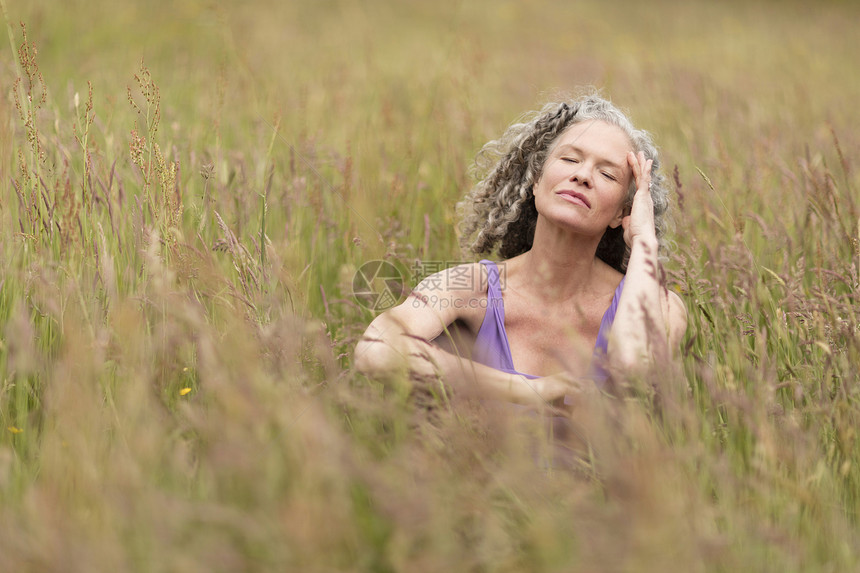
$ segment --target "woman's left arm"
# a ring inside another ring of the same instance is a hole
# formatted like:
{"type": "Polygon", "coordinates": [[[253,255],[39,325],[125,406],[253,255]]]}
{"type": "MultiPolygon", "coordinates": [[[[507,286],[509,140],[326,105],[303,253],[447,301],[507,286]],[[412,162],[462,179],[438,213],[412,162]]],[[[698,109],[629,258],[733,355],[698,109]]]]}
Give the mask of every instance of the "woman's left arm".
{"type": "Polygon", "coordinates": [[[658,244],[654,222],[653,203],[650,190],[652,160],[646,160],[642,151],[637,155],[630,151],[628,158],[637,186],[630,214],[623,219],[624,238],[631,249],[624,286],[611,333],[608,354],[610,368],[626,371],[636,371],[654,362],[659,363],[670,358],[677,348],[686,329],[687,319],[685,306],[679,297],[665,287],[658,257],[658,244]]]}

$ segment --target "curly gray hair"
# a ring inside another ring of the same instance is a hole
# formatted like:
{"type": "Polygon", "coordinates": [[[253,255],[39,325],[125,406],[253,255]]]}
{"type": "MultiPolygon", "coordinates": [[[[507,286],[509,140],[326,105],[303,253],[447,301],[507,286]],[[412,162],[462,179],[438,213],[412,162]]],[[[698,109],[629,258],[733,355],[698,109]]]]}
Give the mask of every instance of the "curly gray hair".
{"type": "MultiPolygon", "coordinates": [[[[506,260],[529,250],[532,245],[538,215],[532,188],[540,178],[546,158],[561,134],[575,123],[591,120],[600,120],[620,128],[627,134],[636,152],[642,151],[647,159],[653,159],[651,174],[656,232],[662,251],[668,220],[668,191],[665,178],[661,173],[657,150],[648,132],[636,129],[626,115],[607,100],[593,93],[574,100],[549,103],[525,121],[512,124],[500,139],[491,141],[482,148],[476,160],[477,174],[481,179],[457,207],[462,214],[460,242],[465,251],[480,255],[488,253],[498,246],[498,254],[506,260]]],[[[596,256],[620,272],[625,272],[630,251],[623,239],[623,227],[614,229],[608,228],[600,241],[596,256]]],[[[625,209],[629,209],[637,186],[631,178],[625,209]]]]}

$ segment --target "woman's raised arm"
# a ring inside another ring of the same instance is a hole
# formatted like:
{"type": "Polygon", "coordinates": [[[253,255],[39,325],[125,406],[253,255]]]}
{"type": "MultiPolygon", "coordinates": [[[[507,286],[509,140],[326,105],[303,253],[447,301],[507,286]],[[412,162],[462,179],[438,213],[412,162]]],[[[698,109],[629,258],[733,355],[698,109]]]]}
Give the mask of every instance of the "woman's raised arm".
{"type": "Polygon", "coordinates": [[[677,295],[667,290],[662,282],[650,189],[652,160],[646,160],[643,153],[635,154],[630,151],[628,158],[637,186],[630,215],[623,219],[624,237],[631,250],[627,268],[625,284],[611,333],[608,354],[610,368],[628,372],[637,371],[656,361],[661,361],[670,357],[677,348],[686,329],[687,319],[685,306],[677,295]]]}

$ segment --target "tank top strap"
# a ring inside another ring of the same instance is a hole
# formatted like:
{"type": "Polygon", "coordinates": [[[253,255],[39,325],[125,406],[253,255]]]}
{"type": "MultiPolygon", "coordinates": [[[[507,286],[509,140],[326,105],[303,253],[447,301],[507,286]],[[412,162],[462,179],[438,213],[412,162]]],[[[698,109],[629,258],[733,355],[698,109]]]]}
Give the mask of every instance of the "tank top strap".
{"type": "Polygon", "coordinates": [[[626,276],[621,279],[615,290],[614,295],[609,307],[605,312],[602,318],[595,346],[595,351],[601,351],[605,354],[608,350],[608,344],[609,334],[615,318],[620,297],[623,290],[624,283],[626,276]]]}
{"type": "Polygon", "coordinates": [[[493,306],[498,306],[503,319],[504,317],[504,310],[502,306],[498,304],[498,301],[502,300],[502,296],[500,280],[500,275],[498,267],[496,263],[490,260],[484,259],[479,262],[487,269],[487,282],[488,286],[487,293],[488,300],[493,306]]]}
{"type": "Polygon", "coordinates": [[[514,372],[512,357],[504,325],[505,321],[504,305],[501,288],[500,273],[497,265],[492,261],[484,259],[479,262],[487,269],[487,305],[485,316],[476,338],[473,359],[479,362],[503,371],[514,372]]]}

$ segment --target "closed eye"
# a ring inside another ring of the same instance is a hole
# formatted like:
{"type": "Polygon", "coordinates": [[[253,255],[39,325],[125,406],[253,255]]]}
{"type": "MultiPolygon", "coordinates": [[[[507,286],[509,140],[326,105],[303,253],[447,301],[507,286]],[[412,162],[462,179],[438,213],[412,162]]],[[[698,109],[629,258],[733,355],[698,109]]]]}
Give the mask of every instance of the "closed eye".
{"type": "Polygon", "coordinates": [[[568,157],[562,157],[561,160],[566,162],[573,163],[577,163],[580,161],[576,158],[568,157]]]}
{"type": "Polygon", "coordinates": [[[608,179],[612,181],[617,181],[617,178],[611,174],[606,172],[602,172],[602,175],[608,179]]]}

